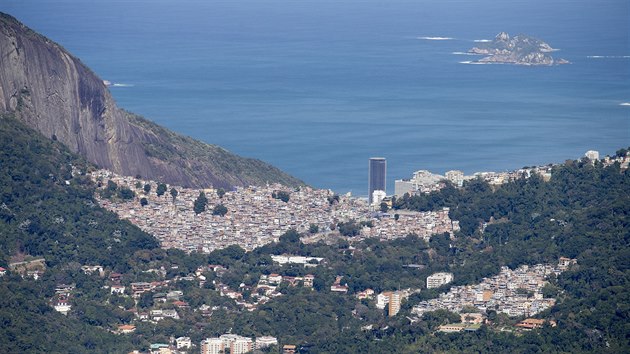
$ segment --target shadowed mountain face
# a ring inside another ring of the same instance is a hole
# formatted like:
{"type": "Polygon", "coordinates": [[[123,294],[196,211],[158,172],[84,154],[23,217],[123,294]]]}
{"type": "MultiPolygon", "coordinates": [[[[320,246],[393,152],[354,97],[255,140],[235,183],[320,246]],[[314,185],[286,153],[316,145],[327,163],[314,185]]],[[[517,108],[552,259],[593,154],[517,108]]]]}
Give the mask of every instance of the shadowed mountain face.
{"type": "Polygon", "coordinates": [[[33,31],[9,15],[0,13],[0,112],[14,113],[16,117],[49,138],[56,139],[98,166],[121,174],[142,177],[172,184],[193,187],[206,187],[211,186],[229,188],[234,186],[253,185],[276,182],[292,186],[302,185],[301,181],[260,160],[242,158],[220,147],[203,143],[174,133],[147,120],[118,108],[103,81],[88,68],[59,45],[33,31]]]}

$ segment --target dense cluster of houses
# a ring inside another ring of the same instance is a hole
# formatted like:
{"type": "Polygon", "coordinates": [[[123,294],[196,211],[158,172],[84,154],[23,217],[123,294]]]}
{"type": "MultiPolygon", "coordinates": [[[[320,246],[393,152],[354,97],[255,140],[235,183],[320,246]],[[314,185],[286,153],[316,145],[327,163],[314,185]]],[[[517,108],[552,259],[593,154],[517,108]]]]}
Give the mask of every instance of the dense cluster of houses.
{"type": "Polygon", "coordinates": [[[510,316],[530,316],[541,312],[555,304],[555,298],[543,298],[542,289],[548,282],[544,279],[553,274],[558,275],[577,261],[562,257],[557,265],[541,264],[530,266],[524,265],[514,270],[503,267],[498,275],[490,278],[484,278],[480,284],[452,287],[448,293],[442,294],[437,298],[421,302],[413,308],[412,313],[420,316],[426,312],[441,309],[447,309],[453,312],[460,313],[467,308],[475,308],[480,311],[495,310],[500,313],[504,313],[510,316]]]}
{"type": "Polygon", "coordinates": [[[290,229],[306,234],[333,234],[338,223],[353,220],[366,222],[357,238],[374,237],[389,239],[414,234],[428,239],[430,235],[447,232],[452,233],[459,229],[458,221],[450,221],[447,208],[436,212],[408,212],[391,215],[371,211],[365,200],[345,196],[336,196],[331,190],[320,190],[307,187],[291,190],[279,184],[257,187],[240,187],[224,193],[214,189],[197,190],[168,186],[179,191],[174,198],[169,192],[159,196],[155,193],[158,185],[155,181],[143,181],[130,177],[119,176],[105,170],[92,172],[92,178],[106,188],[107,182],[111,180],[117,184],[135,191],[136,197],[130,201],[99,199],[101,205],[135,224],[158,238],[164,248],[177,248],[189,251],[209,252],[235,244],[249,250],[278,240],[281,235],[290,229]],[[208,200],[206,211],[198,214],[194,213],[194,203],[202,191],[208,200]],[[212,210],[220,204],[228,209],[225,215],[213,215],[212,210]],[[276,197],[280,191],[289,196],[287,202],[276,197]],[[150,192],[145,192],[144,185],[151,185],[150,192]],[[146,199],[146,205],[141,204],[140,199],[146,199]]]}

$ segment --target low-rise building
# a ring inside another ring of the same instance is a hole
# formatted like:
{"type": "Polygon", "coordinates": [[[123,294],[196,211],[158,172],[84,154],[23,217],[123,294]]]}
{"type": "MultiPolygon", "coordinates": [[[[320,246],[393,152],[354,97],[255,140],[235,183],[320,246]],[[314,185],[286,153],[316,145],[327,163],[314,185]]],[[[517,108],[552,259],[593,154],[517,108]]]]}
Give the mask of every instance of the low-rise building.
{"type": "Polygon", "coordinates": [[[385,308],[389,303],[391,292],[384,292],[379,294],[378,294],[376,298],[376,307],[380,309],[385,309],[385,308]]]}
{"type": "Polygon", "coordinates": [[[484,319],[484,318],[483,314],[479,313],[462,313],[460,314],[461,322],[464,323],[475,324],[479,324],[483,323],[484,319]]]}
{"type": "Polygon", "coordinates": [[[104,271],[102,266],[98,265],[88,266],[90,265],[85,265],[81,267],[81,268],[84,273],[85,274],[90,275],[95,273],[99,275],[99,276],[103,276],[104,275],[104,271]]]}
{"type": "Polygon", "coordinates": [[[357,293],[356,295],[357,299],[371,299],[374,295],[374,290],[368,288],[368,289],[365,290],[357,293]]]}
{"type": "Polygon", "coordinates": [[[110,292],[111,294],[124,295],[125,289],[125,287],[121,285],[112,285],[110,289],[110,292]]]}
{"type": "Polygon", "coordinates": [[[256,349],[260,349],[268,347],[273,345],[277,345],[278,341],[276,337],[267,336],[263,336],[261,337],[257,337],[255,343],[255,345],[256,349]]]}
{"type": "Polygon", "coordinates": [[[132,296],[135,297],[139,297],[144,293],[152,290],[153,288],[151,284],[152,283],[142,282],[137,282],[135,283],[131,283],[132,296]]]}
{"type": "Polygon", "coordinates": [[[67,315],[70,311],[72,306],[70,304],[68,296],[62,295],[57,295],[53,301],[53,308],[64,315],[67,315]]]}
{"type": "Polygon", "coordinates": [[[571,265],[576,264],[577,264],[577,261],[578,260],[565,257],[560,257],[559,259],[558,266],[561,270],[565,270],[569,268],[571,265]]]}
{"type": "Polygon", "coordinates": [[[303,286],[306,287],[311,288],[313,287],[314,279],[315,279],[314,275],[310,274],[307,274],[303,279],[303,286]]]}
{"type": "Polygon", "coordinates": [[[128,334],[134,332],[136,328],[134,325],[128,325],[124,324],[126,325],[119,325],[118,328],[118,333],[123,334],[128,334]]]}
{"type": "Polygon", "coordinates": [[[296,353],[297,348],[296,345],[287,344],[283,346],[283,354],[292,354],[296,353]]]}
{"type": "Polygon", "coordinates": [[[449,283],[453,281],[453,273],[441,272],[437,273],[435,273],[426,278],[427,288],[429,289],[433,288],[437,288],[441,286],[449,283]]]}
{"type": "Polygon", "coordinates": [[[544,319],[527,318],[516,325],[517,327],[528,330],[535,329],[543,327],[545,323],[549,322],[550,326],[555,327],[557,322],[553,321],[548,321],[544,319]]]}

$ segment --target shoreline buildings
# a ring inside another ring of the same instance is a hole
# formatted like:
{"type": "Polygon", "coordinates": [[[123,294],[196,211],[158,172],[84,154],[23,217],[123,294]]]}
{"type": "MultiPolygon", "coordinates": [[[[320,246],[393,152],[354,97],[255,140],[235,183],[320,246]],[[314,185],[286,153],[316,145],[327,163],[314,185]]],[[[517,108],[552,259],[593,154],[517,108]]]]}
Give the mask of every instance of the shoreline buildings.
{"type": "Polygon", "coordinates": [[[368,188],[368,202],[371,206],[375,200],[374,195],[376,191],[376,196],[386,195],[386,159],[382,157],[373,157],[369,159],[368,188]],[[382,190],[382,193],[378,192],[382,190]]]}

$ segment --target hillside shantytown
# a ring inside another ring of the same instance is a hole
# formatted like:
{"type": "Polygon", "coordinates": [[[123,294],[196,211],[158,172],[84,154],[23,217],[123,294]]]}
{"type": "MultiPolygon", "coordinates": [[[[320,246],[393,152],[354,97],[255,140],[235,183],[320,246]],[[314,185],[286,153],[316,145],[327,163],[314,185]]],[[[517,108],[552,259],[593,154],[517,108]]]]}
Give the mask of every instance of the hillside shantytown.
{"type": "Polygon", "coordinates": [[[158,183],[129,177],[119,176],[105,170],[92,172],[92,178],[106,188],[107,182],[112,181],[118,185],[133,190],[137,196],[128,201],[99,199],[101,205],[136,224],[142,229],[157,237],[165,248],[177,248],[188,251],[208,252],[236,244],[248,250],[276,241],[285,232],[291,229],[310,234],[303,242],[319,240],[334,232],[339,223],[356,222],[359,226],[357,238],[375,237],[384,240],[415,234],[428,240],[431,235],[457,232],[459,222],[449,219],[448,208],[435,212],[410,212],[391,214],[372,211],[363,199],[335,195],[331,190],[319,190],[308,187],[293,189],[277,184],[259,187],[240,187],[224,193],[212,188],[201,190],[169,186],[168,190],[174,188],[179,192],[174,199],[168,192],[159,197],[155,192],[145,193],[144,186],[149,185],[149,190],[156,190],[158,183]],[[208,211],[198,214],[194,212],[194,203],[202,191],[208,200],[208,211]],[[214,215],[211,211],[217,204],[227,207],[227,212],[224,216],[214,215]],[[280,191],[290,196],[287,203],[272,196],[280,191]],[[141,205],[140,198],[146,198],[147,205],[141,205]]]}

